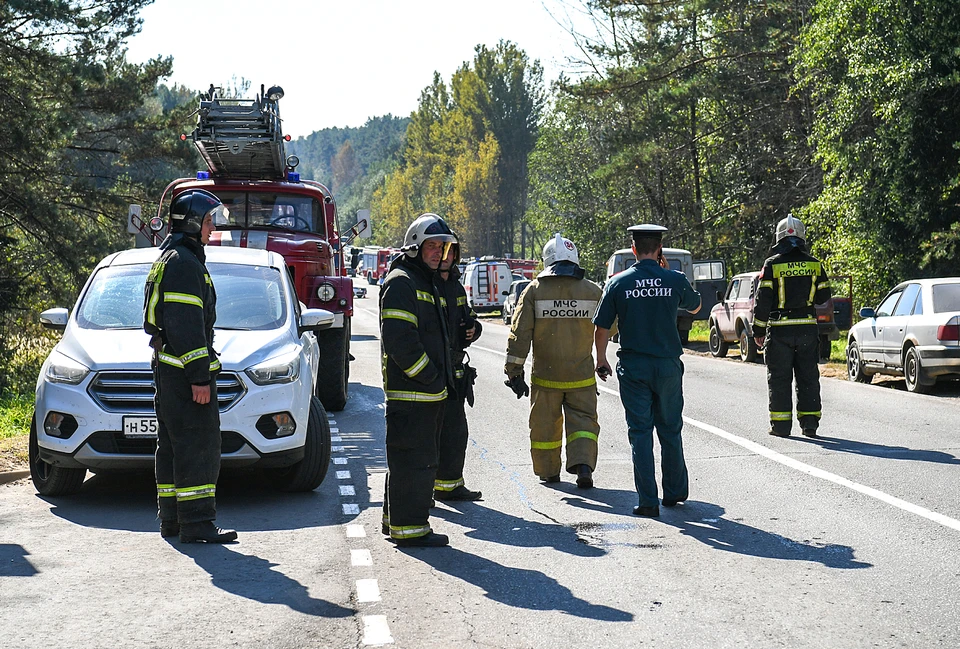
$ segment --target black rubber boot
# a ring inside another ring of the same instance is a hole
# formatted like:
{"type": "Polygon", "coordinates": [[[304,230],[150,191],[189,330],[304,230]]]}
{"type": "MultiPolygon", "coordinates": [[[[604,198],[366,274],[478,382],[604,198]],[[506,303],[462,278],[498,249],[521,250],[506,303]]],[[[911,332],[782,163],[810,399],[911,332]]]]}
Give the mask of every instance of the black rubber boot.
{"type": "Polygon", "coordinates": [[[579,488],[587,489],[593,487],[592,469],[587,464],[581,464],[577,466],[577,476],[576,483],[579,488]]]}
{"type": "Polygon", "coordinates": [[[436,500],[447,501],[476,501],[482,499],[482,493],[479,491],[472,491],[467,489],[463,484],[450,491],[445,491],[435,490],[434,497],[436,500]]]}
{"type": "Polygon", "coordinates": [[[161,520],[160,525],[160,533],[163,538],[178,536],[180,533],[180,526],[178,520],[161,520]]]}
{"type": "Polygon", "coordinates": [[[449,542],[447,535],[431,532],[426,535],[422,536],[404,539],[396,539],[395,542],[398,547],[440,547],[447,546],[449,542]]]}
{"type": "Polygon", "coordinates": [[[181,543],[195,543],[199,542],[212,543],[228,543],[237,540],[237,533],[233,530],[225,530],[218,527],[211,521],[203,521],[194,523],[187,523],[180,526],[180,539],[181,543]]]}

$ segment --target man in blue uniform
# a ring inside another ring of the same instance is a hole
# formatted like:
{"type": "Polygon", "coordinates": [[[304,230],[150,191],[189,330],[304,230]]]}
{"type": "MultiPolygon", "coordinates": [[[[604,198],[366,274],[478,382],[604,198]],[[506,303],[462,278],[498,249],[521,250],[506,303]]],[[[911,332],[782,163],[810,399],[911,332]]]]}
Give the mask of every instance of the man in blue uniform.
{"type": "Polygon", "coordinates": [[[662,254],[662,237],[666,227],[646,224],[630,227],[637,264],[608,281],[594,319],[598,374],[603,381],[612,373],[606,358],[606,350],[611,328],[616,320],[619,326],[620,346],[617,374],[628,427],[639,504],[633,514],[649,517],[659,517],[659,505],[654,462],[652,431],[656,428],[662,451],[662,468],[663,506],[670,507],[688,499],[688,478],[681,441],[683,397],[682,392],[683,363],[679,360],[683,350],[676,324],[678,307],[695,314],[700,308],[700,295],[692,287],[683,273],[666,269],[662,254]]]}

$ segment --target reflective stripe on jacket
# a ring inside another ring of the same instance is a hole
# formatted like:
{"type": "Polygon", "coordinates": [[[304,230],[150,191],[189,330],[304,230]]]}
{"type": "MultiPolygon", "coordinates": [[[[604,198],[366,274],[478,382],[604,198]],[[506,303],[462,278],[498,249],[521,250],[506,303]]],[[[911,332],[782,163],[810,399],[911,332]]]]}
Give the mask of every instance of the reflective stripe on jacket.
{"type": "Polygon", "coordinates": [[[753,334],[759,337],[765,335],[767,327],[797,331],[796,327],[817,327],[815,305],[827,302],[831,296],[829,281],[822,262],[807,253],[795,242],[791,242],[788,237],[773,248],[774,255],[767,259],[764,263],[759,280],[754,312],[753,334]]]}

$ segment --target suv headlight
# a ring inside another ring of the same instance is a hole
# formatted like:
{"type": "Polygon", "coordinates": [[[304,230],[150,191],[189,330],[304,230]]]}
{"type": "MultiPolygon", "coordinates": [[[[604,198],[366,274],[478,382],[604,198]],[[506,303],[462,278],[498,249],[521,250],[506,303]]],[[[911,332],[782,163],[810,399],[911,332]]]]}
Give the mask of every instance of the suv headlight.
{"type": "Polygon", "coordinates": [[[91,370],[84,365],[72,359],[57,351],[53,351],[49,357],[45,373],[45,377],[49,382],[70,384],[75,385],[81,383],[90,372],[91,370]]]}
{"type": "Polygon", "coordinates": [[[294,382],[299,378],[300,368],[300,356],[299,352],[271,359],[247,369],[246,374],[258,385],[264,385],[288,383],[294,382]]]}

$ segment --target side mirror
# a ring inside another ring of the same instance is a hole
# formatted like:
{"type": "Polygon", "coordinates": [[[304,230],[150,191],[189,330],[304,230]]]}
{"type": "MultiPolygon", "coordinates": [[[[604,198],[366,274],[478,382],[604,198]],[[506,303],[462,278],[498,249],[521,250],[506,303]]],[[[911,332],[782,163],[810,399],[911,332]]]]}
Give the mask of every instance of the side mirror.
{"type": "Polygon", "coordinates": [[[509,291],[504,291],[503,290],[502,295],[507,296],[509,296],[509,291]]]}
{"type": "Polygon", "coordinates": [[[355,238],[368,239],[372,237],[372,228],[369,209],[357,210],[357,223],[341,236],[341,246],[349,245],[355,238]]]}
{"type": "Polygon", "coordinates": [[[40,323],[45,328],[58,331],[64,331],[66,327],[69,317],[69,313],[67,309],[58,307],[43,311],[40,315],[40,323]]]}
{"type": "Polygon", "coordinates": [[[318,331],[328,329],[335,323],[335,316],[332,312],[322,309],[317,309],[313,308],[303,310],[300,317],[299,328],[301,332],[308,330],[318,331]]]}
{"type": "Polygon", "coordinates": [[[875,318],[876,314],[873,308],[867,307],[863,307],[859,312],[860,317],[865,319],[868,318],[875,318]]]}
{"type": "Polygon", "coordinates": [[[722,302],[724,298],[723,293],[722,291],[718,290],[716,292],[716,297],[718,302],[722,302]]]}

